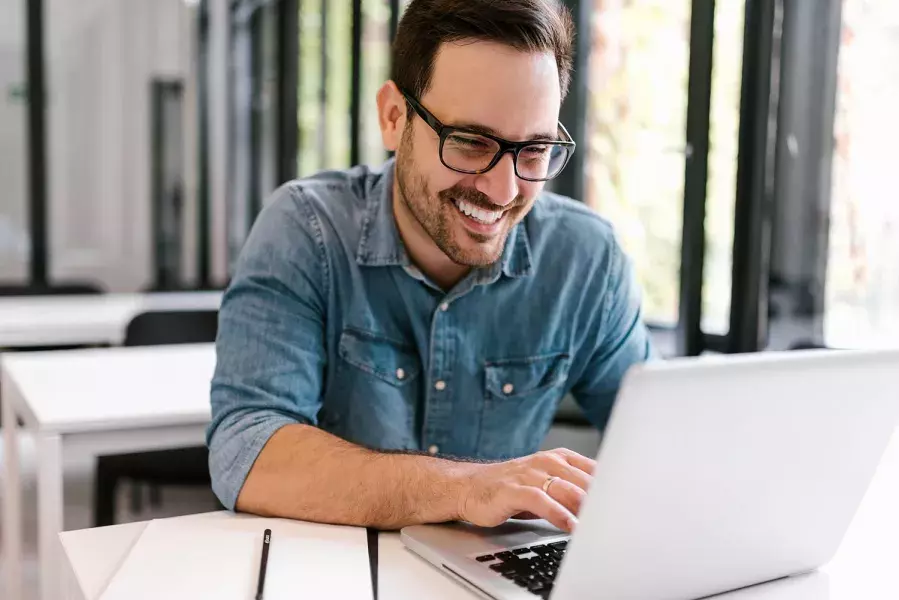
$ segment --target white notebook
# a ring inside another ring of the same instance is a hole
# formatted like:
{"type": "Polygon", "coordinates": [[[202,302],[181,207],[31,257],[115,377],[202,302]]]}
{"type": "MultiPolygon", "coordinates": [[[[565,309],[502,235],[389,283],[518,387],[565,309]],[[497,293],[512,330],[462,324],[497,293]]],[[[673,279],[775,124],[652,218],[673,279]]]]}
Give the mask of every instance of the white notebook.
{"type": "Polygon", "coordinates": [[[272,529],[264,594],[265,600],[280,600],[304,598],[372,598],[366,529],[325,525],[278,519],[263,518],[219,512],[151,521],[99,598],[103,600],[196,600],[202,598],[214,598],[220,600],[247,600],[255,598],[264,529],[272,529]]]}

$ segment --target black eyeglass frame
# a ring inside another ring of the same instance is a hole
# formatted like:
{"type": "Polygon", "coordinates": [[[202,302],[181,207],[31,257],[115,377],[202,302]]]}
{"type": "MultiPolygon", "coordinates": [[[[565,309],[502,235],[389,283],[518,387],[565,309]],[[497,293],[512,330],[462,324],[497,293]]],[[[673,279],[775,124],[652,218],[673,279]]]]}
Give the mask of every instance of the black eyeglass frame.
{"type": "Polygon", "coordinates": [[[562,123],[558,121],[558,128],[568,140],[537,140],[514,142],[482,132],[464,128],[445,125],[429,111],[411,94],[404,90],[400,90],[407,102],[418,115],[439,135],[439,158],[444,166],[456,172],[467,174],[483,174],[495,167],[504,154],[511,152],[513,156],[513,163],[516,176],[523,180],[531,182],[540,182],[549,181],[557,177],[566,167],[576,148],[576,143],[562,123]],[[491,161],[484,169],[476,170],[467,170],[454,167],[446,163],[443,156],[444,145],[447,137],[456,132],[483,137],[491,140],[499,144],[499,149],[491,161]],[[552,177],[536,179],[522,176],[518,170],[518,158],[521,150],[527,147],[540,145],[559,145],[569,148],[564,162],[557,172],[552,177]]]}

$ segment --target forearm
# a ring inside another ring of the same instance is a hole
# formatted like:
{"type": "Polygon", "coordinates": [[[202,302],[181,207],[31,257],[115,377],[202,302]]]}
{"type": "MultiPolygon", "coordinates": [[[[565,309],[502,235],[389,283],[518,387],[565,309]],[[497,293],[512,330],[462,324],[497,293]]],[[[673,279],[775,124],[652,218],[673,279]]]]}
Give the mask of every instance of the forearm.
{"type": "Polygon", "coordinates": [[[320,522],[395,529],[412,524],[450,521],[460,518],[460,502],[473,465],[426,456],[383,453],[357,446],[311,426],[291,425],[282,428],[273,435],[260,453],[245,482],[237,501],[237,510],[258,514],[320,522]]]}

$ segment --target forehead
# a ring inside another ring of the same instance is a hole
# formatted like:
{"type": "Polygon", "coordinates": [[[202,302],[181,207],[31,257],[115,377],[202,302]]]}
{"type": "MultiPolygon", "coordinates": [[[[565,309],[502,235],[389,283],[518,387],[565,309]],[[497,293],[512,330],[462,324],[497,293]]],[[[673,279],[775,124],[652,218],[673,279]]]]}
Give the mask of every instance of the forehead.
{"type": "Polygon", "coordinates": [[[525,139],[536,133],[556,130],[561,100],[557,64],[552,53],[526,53],[498,43],[478,41],[461,41],[443,44],[436,55],[429,89],[422,98],[422,103],[446,124],[479,124],[495,130],[497,134],[512,140],[525,139]]]}

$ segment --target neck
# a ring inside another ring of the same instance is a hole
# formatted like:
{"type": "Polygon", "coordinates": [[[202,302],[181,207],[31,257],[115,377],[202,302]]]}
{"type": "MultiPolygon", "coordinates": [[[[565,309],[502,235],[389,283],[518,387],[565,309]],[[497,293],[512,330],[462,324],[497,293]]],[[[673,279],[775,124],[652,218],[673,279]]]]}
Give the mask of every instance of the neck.
{"type": "Polygon", "coordinates": [[[444,290],[448,291],[467,275],[471,267],[455,263],[440,249],[409,210],[408,206],[400,199],[400,192],[398,183],[394,180],[393,199],[393,212],[398,231],[411,260],[419,270],[444,290]]]}

